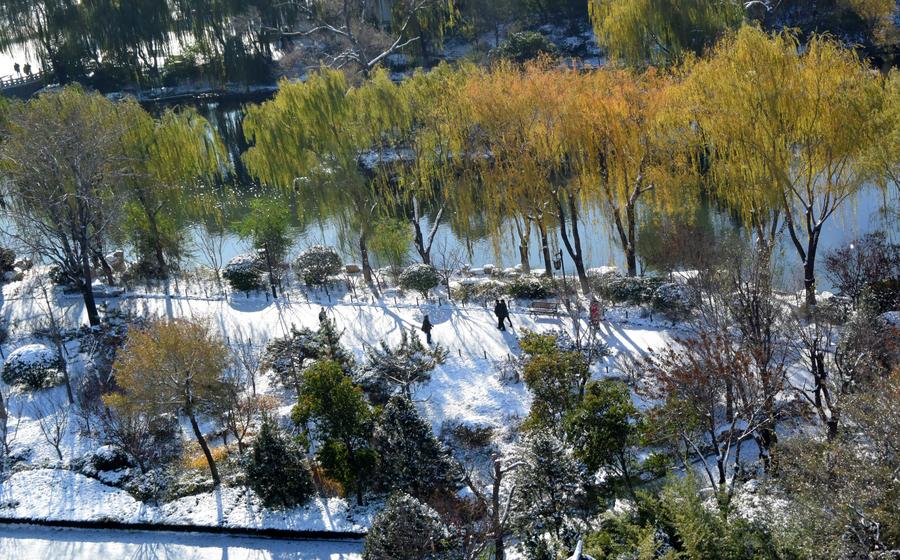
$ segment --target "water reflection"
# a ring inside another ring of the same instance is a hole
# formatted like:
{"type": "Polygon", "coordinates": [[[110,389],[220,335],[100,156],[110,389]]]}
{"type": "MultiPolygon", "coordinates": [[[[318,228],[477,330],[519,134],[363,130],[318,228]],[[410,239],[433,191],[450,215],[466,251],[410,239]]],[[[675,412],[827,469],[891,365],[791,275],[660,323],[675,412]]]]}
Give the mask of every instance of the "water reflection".
{"type": "Polygon", "coordinates": [[[349,541],[291,541],[271,539],[234,537],[215,535],[141,532],[137,531],[103,531],[33,527],[0,527],[0,558],[11,560],[67,559],[72,560],[120,559],[129,560],[361,560],[362,543],[349,541]]]}

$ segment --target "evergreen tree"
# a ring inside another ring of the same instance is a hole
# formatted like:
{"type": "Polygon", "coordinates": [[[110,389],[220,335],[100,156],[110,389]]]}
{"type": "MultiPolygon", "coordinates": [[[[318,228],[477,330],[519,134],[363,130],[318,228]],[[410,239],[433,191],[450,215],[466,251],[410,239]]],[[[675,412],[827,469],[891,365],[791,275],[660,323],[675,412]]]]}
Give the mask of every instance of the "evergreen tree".
{"type": "Polygon", "coordinates": [[[433,349],[424,345],[418,336],[402,328],[400,344],[392,348],[386,341],[382,341],[379,346],[366,348],[367,364],[361,375],[362,383],[377,401],[381,401],[399,389],[406,398],[411,398],[412,386],[429,381],[431,371],[445,362],[448,351],[437,344],[433,349]]]}
{"type": "Polygon", "coordinates": [[[435,559],[443,557],[441,553],[447,546],[448,532],[438,515],[432,508],[407,494],[398,493],[391,496],[385,507],[375,518],[366,539],[363,555],[363,560],[418,560],[435,559]]]}
{"type": "Polygon", "coordinates": [[[337,362],[325,359],[316,363],[305,371],[297,403],[292,412],[294,422],[308,432],[311,428],[320,444],[317,457],[329,475],[338,480],[347,492],[355,492],[358,504],[362,505],[365,490],[373,471],[375,456],[369,445],[372,426],[372,412],[361,389],[353,385],[350,377],[345,374],[337,362]]]}
{"type": "Polygon", "coordinates": [[[434,435],[428,423],[420,416],[412,402],[407,397],[395,396],[390,399],[377,421],[373,433],[373,446],[378,455],[378,474],[382,488],[388,490],[401,490],[421,498],[426,498],[438,489],[450,487],[453,483],[453,465],[446,450],[434,435]]]}
{"type": "Polygon", "coordinates": [[[316,334],[316,359],[321,360],[329,360],[335,362],[340,365],[345,374],[350,374],[355,367],[355,360],[352,354],[341,344],[340,340],[344,331],[339,331],[334,320],[327,318],[319,324],[320,326],[316,334]]]}
{"type": "Polygon", "coordinates": [[[602,468],[608,468],[623,479],[633,496],[630,468],[634,462],[634,449],[637,437],[635,426],[637,411],[634,406],[628,388],[622,383],[614,380],[606,379],[588,383],[583,399],[565,417],[564,424],[568,441],[573,445],[575,456],[580,460],[594,473],[602,468]]]}
{"type": "Polygon", "coordinates": [[[260,498],[266,507],[291,507],[305,503],[315,493],[310,471],[300,450],[282,434],[273,421],[266,419],[263,423],[259,433],[255,439],[246,470],[249,486],[260,498]]]}
{"type": "Polygon", "coordinates": [[[579,511],[583,509],[585,495],[584,474],[580,465],[572,456],[562,441],[549,430],[541,430],[528,433],[517,454],[519,465],[512,475],[515,492],[513,499],[512,523],[519,533],[529,558],[540,560],[549,560],[555,558],[555,551],[561,547],[572,548],[582,528],[577,517],[579,511]]]}
{"type": "Polygon", "coordinates": [[[299,394],[303,371],[309,362],[319,357],[317,334],[307,328],[298,329],[292,325],[290,335],[272,340],[267,346],[264,354],[263,363],[264,368],[271,370],[279,383],[285,387],[294,388],[299,394]]]}

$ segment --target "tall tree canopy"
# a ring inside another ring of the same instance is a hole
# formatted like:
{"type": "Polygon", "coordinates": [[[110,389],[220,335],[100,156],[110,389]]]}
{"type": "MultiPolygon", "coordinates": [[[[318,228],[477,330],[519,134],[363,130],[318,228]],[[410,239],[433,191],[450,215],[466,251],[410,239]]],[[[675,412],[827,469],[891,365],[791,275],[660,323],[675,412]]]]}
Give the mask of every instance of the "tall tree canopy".
{"type": "Polygon", "coordinates": [[[691,67],[682,94],[688,101],[685,121],[696,123],[697,131],[710,157],[698,161],[715,195],[742,215],[763,242],[771,241],[781,222],[803,265],[803,277],[807,304],[815,304],[815,264],[820,236],[827,221],[865,185],[883,173],[864,164],[868,155],[889,136],[888,120],[877,118],[887,100],[883,77],[876,74],[858,56],[827,37],[813,37],[801,50],[796,37],[788,32],[772,35],[746,26],[722,42],[707,59],[702,59],[691,67]]]}

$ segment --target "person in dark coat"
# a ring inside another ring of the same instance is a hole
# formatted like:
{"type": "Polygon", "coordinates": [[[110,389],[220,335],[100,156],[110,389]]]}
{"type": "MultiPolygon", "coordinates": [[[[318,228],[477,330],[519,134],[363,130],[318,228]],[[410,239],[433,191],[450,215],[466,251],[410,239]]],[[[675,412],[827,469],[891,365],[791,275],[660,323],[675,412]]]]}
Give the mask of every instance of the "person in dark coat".
{"type": "Polygon", "coordinates": [[[498,329],[502,331],[506,331],[505,324],[505,318],[504,313],[505,305],[502,305],[500,299],[495,300],[494,313],[498,320],[498,329]]]}
{"type": "Polygon", "coordinates": [[[324,323],[327,319],[327,315],[325,307],[322,307],[318,315],[318,319],[320,324],[324,323]]]}
{"type": "Polygon", "coordinates": [[[500,322],[508,322],[510,328],[513,326],[510,317],[510,315],[507,303],[501,299],[500,301],[501,311],[503,318],[500,322]]]}
{"type": "Polygon", "coordinates": [[[428,315],[425,315],[421,328],[421,330],[425,333],[427,342],[429,345],[432,344],[432,338],[431,334],[433,327],[432,323],[431,323],[428,315]]]}

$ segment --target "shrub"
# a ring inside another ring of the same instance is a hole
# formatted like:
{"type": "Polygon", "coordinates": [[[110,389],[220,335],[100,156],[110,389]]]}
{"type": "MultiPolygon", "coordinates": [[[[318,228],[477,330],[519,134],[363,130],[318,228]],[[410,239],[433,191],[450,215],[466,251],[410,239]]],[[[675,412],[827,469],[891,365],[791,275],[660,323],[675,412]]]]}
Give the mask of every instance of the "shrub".
{"type": "Polygon", "coordinates": [[[602,298],[618,303],[626,303],[637,305],[651,302],[658,287],[665,283],[663,279],[656,277],[627,277],[615,272],[593,277],[592,283],[595,290],[602,298]]]}
{"type": "Polygon", "coordinates": [[[862,293],[862,298],[868,306],[880,313],[897,310],[900,310],[900,277],[875,282],[865,288],[862,293]]]}
{"type": "Polygon", "coordinates": [[[98,471],[113,471],[123,469],[132,466],[127,454],[122,450],[117,447],[110,445],[106,445],[98,448],[91,454],[90,461],[92,466],[98,471]]]}
{"type": "Polygon", "coordinates": [[[440,284],[441,280],[440,274],[433,266],[419,263],[412,265],[406,268],[400,276],[400,286],[404,289],[414,290],[420,292],[426,299],[428,296],[428,292],[440,284]]]}
{"type": "Polygon", "coordinates": [[[222,275],[229,283],[232,289],[247,292],[251,290],[257,289],[261,286],[262,278],[262,272],[259,261],[256,255],[244,254],[232,258],[227,264],[222,275]]]}
{"type": "Polygon", "coordinates": [[[696,304],[696,293],[684,284],[675,282],[668,282],[660,285],[654,292],[651,301],[653,308],[673,318],[680,318],[689,314],[696,304]]]}
{"type": "Polygon", "coordinates": [[[310,471],[300,450],[287,439],[271,421],[264,421],[259,433],[255,439],[246,469],[246,473],[249,485],[267,507],[291,507],[305,503],[315,492],[310,471]]]}
{"type": "Polygon", "coordinates": [[[19,348],[8,355],[3,367],[2,376],[3,381],[9,385],[18,385],[33,390],[45,388],[60,383],[63,365],[57,353],[48,347],[40,344],[31,344],[19,348]]]}
{"type": "Polygon", "coordinates": [[[535,58],[541,55],[554,55],[557,51],[556,46],[545,36],[540,33],[532,31],[525,31],[512,34],[491,52],[494,58],[510,60],[514,62],[522,63],[535,58]]]}
{"type": "Polygon", "coordinates": [[[325,286],[329,276],[340,274],[342,267],[341,258],[333,248],[321,245],[314,245],[299,255],[295,262],[295,270],[304,283],[310,286],[325,286]]]}
{"type": "Polygon", "coordinates": [[[67,286],[73,283],[70,277],[62,268],[57,265],[53,265],[48,269],[47,274],[50,280],[54,285],[63,286],[67,286]]]}
{"type": "Polygon", "coordinates": [[[7,248],[0,247],[0,274],[2,274],[14,270],[15,256],[16,258],[15,252],[7,248]]]}
{"type": "Polygon", "coordinates": [[[490,301],[501,298],[506,295],[507,285],[491,280],[487,281],[470,283],[462,283],[453,288],[451,296],[455,299],[467,303],[471,301],[490,301]]]}
{"type": "Polygon", "coordinates": [[[509,294],[514,298],[521,299],[543,299],[554,295],[555,291],[555,285],[553,280],[549,278],[537,278],[533,276],[525,275],[517,278],[509,285],[508,290],[509,294]]]}
{"type": "Polygon", "coordinates": [[[405,493],[397,493],[390,497],[384,509],[374,518],[372,526],[366,538],[363,555],[363,560],[420,560],[438,557],[437,553],[447,547],[448,532],[435,510],[405,493]]]}

